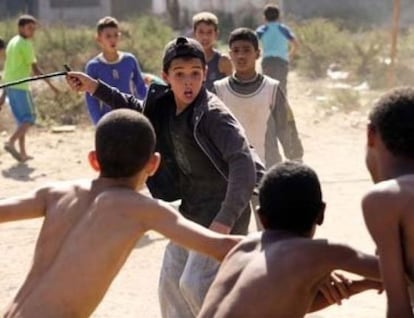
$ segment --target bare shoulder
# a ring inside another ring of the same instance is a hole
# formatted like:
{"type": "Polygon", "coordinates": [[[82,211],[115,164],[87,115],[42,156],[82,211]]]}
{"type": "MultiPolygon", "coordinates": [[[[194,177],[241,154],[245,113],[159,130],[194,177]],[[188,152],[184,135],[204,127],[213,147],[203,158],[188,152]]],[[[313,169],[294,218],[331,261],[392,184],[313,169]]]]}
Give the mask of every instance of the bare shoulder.
{"type": "Polygon", "coordinates": [[[409,203],[413,201],[414,187],[414,175],[407,175],[399,178],[388,180],[375,184],[364,196],[362,200],[362,206],[364,217],[367,223],[374,220],[372,219],[381,219],[383,223],[397,218],[400,213],[409,203]]]}
{"type": "Polygon", "coordinates": [[[154,224],[165,222],[175,222],[178,216],[178,212],[169,204],[161,200],[155,199],[139,192],[123,189],[119,189],[117,190],[107,191],[101,194],[98,199],[101,206],[105,206],[105,210],[112,210],[114,209],[133,219],[137,219],[149,228],[154,228],[154,224]]]}
{"type": "Polygon", "coordinates": [[[232,257],[237,254],[239,255],[254,252],[262,249],[261,240],[262,236],[262,232],[255,232],[249,234],[245,237],[227,254],[226,258],[232,257]]]}
{"type": "Polygon", "coordinates": [[[231,60],[229,56],[225,54],[221,54],[221,57],[220,57],[218,66],[220,71],[225,74],[227,75],[231,75],[233,70],[233,68],[231,60]]]}
{"type": "Polygon", "coordinates": [[[85,190],[89,190],[91,184],[90,180],[77,180],[75,181],[61,181],[50,183],[45,184],[39,187],[34,190],[35,195],[42,196],[49,201],[57,199],[65,195],[71,194],[83,189],[85,190]]]}
{"type": "Polygon", "coordinates": [[[263,252],[263,247],[261,243],[262,232],[256,232],[248,235],[244,238],[235,246],[229,251],[223,260],[222,266],[227,274],[230,273],[237,273],[244,269],[248,267],[248,265],[254,263],[258,256],[260,256],[263,252]]]}
{"type": "Polygon", "coordinates": [[[321,271],[330,270],[337,262],[351,257],[355,255],[356,251],[351,247],[349,245],[336,242],[332,242],[326,239],[295,238],[297,239],[284,240],[276,244],[273,244],[266,249],[268,258],[273,258],[276,260],[283,257],[288,265],[293,267],[298,266],[302,266],[302,264],[308,264],[308,268],[320,269],[321,271]]]}

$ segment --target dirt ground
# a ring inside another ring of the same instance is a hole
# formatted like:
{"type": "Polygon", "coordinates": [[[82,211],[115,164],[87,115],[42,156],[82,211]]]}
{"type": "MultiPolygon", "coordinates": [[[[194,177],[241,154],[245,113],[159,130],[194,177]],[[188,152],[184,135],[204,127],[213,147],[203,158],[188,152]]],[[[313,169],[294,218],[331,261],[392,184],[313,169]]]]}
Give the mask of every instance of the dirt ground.
{"type": "MultiPolygon", "coordinates": [[[[329,117],[322,117],[317,110],[313,90],[326,82],[308,83],[292,73],[290,77],[289,95],[305,150],[304,161],[316,169],[322,182],[325,200],[328,205],[325,222],[317,231],[317,237],[326,237],[333,241],[345,242],[365,252],[374,252],[374,246],[365,228],[361,213],[360,204],[361,197],[371,184],[364,165],[364,145],[365,131],[363,121],[365,116],[361,115],[362,120],[355,122],[355,115],[351,117],[342,113],[337,113],[329,117]]],[[[45,183],[74,178],[94,177],[94,173],[88,166],[86,158],[88,150],[92,148],[93,130],[89,125],[78,127],[75,132],[54,134],[44,129],[33,129],[28,136],[28,151],[35,158],[24,164],[18,164],[4,151],[0,150],[0,197],[6,197],[25,192],[45,183]]],[[[100,305],[92,317],[137,317],[156,318],[160,317],[157,295],[157,284],[163,251],[167,241],[157,233],[149,232],[137,245],[100,305]]],[[[22,283],[29,268],[36,239],[42,220],[31,220],[4,224],[0,224],[0,308],[4,307],[13,297],[22,283]]],[[[342,306],[335,306],[308,316],[313,318],[342,317],[357,317],[362,318],[383,317],[385,312],[385,297],[374,292],[367,292],[344,302],[342,306]]],[[[0,131],[6,129],[0,136],[0,145],[4,142],[11,131],[10,117],[6,106],[0,114],[0,131]]]]}

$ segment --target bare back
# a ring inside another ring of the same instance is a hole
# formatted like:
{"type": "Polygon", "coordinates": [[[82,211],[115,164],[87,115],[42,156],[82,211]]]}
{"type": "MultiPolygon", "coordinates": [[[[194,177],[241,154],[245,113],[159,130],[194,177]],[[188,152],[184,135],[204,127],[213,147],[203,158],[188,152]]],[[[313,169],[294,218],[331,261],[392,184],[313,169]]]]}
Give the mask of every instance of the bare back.
{"type": "Polygon", "coordinates": [[[414,175],[408,175],[398,179],[397,184],[398,182],[399,192],[400,193],[398,201],[401,211],[402,240],[404,255],[405,256],[407,273],[411,281],[414,282],[414,175]]]}
{"type": "Polygon", "coordinates": [[[49,190],[47,194],[47,203],[45,219],[36,246],[33,264],[28,276],[5,317],[85,317],[89,316],[100,300],[136,243],[143,233],[140,229],[138,218],[131,219],[131,208],[138,212],[137,207],[142,199],[143,206],[150,199],[129,189],[116,187],[110,188],[90,182],[64,183],[49,190]]]}
{"type": "Polygon", "coordinates": [[[324,262],[324,258],[328,257],[326,241],[288,236],[284,233],[267,231],[263,234],[257,233],[244,240],[226,257],[214,282],[208,293],[199,317],[203,318],[208,317],[279,317],[290,318],[303,317],[310,307],[318,291],[319,285],[330,274],[329,265],[324,262]]]}
{"type": "Polygon", "coordinates": [[[396,316],[407,316],[412,315],[412,306],[414,299],[414,288],[412,287],[414,280],[414,174],[407,174],[394,179],[387,180],[376,184],[365,196],[362,203],[365,221],[369,231],[377,246],[381,267],[381,273],[388,300],[388,308],[389,312],[396,316]]]}

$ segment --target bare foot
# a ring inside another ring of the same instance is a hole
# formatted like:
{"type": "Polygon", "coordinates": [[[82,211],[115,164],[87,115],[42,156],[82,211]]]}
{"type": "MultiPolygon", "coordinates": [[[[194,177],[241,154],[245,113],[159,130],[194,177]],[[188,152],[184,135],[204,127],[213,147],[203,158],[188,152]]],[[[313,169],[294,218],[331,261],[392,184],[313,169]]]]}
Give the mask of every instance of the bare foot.
{"type": "Polygon", "coordinates": [[[22,157],[20,153],[16,150],[12,144],[6,143],[4,145],[4,150],[8,152],[13,158],[20,162],[22,162],[22,157]]]}
{"type": "Polygon", "coordinates": [[[28,155],[23,155],[25,156],[21,156],[21,162],[25,162],[29,160],[31,160],[34,158],[32,156],[28,155]]]}

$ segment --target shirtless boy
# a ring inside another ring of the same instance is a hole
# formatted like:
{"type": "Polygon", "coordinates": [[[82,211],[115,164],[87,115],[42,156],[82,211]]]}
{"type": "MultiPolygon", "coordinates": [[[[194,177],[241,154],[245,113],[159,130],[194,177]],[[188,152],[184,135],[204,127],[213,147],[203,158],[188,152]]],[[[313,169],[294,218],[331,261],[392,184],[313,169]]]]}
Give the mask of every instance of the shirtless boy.
{"type": "Polygon", "coordinates": [[[207,254],[220,260],[236,242],[238,238],[212,232],[186,219],[166,204],[139,193],[149,176],[153,175],[157,168],[160,160],[159,153],[154,153],[155,143],[155,133],[150,123],[143,115],[131,110],[124,109],[113,111],[103,117],[97,127],[95,138],[95,151],[90,152],[89,160],[93,168],[99,171],[99,177],[93,180],[70,181],[43,187],[29,194],[0,201],[0,222],[4,222],[39,217],[45,217],[36,246],[32,268],[19,292],[3,317],[60,317],[88,317],[97,306],[138,240],[148,230],[153,229],[187,247],[207,254]]]}
{"type": "MultiPolygon", "coordinates": [[[[332,243],[321,239],[312,239],[316,226],[322,224],[325,206],[322,200],[320,184],[315,172],[303,164],[291,162],[286,162],[272,167],[262,181],[259,194],[260,207],[259,214],[265,230],[246,238],[229,253],[224,260],[218,274],[205,299],[199,318],[244,317],[274,317],[293,318],[304,317],[306,313],[321,309],[331,304],[320,291],[333,270],[339,269],[355,273],[362,276],[374,278],[379,278],[378,262],[376,257],[363,254],[345,245],[332,243]]],[[[349,296],[373,288],[380,288],[380,283],[367,279],[349,282],[341,279],[332,283],[345,290],[340,295],[349,296]]]]}
{"type": "Polygon", "coordinates": [[[414,279],[414,88],[399,88],[388,93],[379,100],[369,115],[369,122],[367,132],[367,141],[366,164],[375,184],[365,196],[362,203],[364,218],[369,231],[377,246],[382,277],[387,297],[387,317],[414,317],[412,305],[413,294],[412,283],[414,279]]]}

